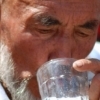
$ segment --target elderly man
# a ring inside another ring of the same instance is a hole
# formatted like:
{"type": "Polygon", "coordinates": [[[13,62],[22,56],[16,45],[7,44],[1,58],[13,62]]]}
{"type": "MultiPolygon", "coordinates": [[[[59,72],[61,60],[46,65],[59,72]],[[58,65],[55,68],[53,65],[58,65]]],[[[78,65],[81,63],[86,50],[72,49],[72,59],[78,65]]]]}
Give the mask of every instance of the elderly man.
{"type": "Polygon", "coordinates": [[[2,4],[2,24],[1,29],[2,27],[1,33],[2,37],[1,48],[1,56],[0,75],[0,79],[10,99],[15,100],[36,100],[40,98],[36,79],[36,72],[39,67],[44,63],[51,59],[58,58],[68,57],[77,59],[77,61],[73,63],[73,68],[77,70],[82,72],[86,71],[90,71],[94,73],[95,75],[92,81],[90,86],[89,93],[90,100],[100,100],[100,60],[92,59],[85,59],[91,50],[92,49],[97,37],[97,32],[100,20],[100,0],[4,0],[2,4]]]}

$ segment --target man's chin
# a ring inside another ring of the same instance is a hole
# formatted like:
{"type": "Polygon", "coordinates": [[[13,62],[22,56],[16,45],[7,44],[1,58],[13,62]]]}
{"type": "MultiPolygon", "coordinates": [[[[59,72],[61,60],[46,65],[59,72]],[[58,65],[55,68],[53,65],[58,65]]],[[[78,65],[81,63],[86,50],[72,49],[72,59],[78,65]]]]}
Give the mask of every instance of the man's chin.
{"type": "Polygon", "coordinates": [[[2,81],[5,85],[11,95],[12,99],[13,100],[40,100],[38,99],[37,99],[30,93],[26,87],[27,87],[28,80],[26,83],[26,80],[22,80],[20,83],[19,80],[14,78],[14,72],[15,68],[14,67],[14,63],[12,59],[11,54],[8,50],[7,46],[2,43],[0,43],[0,56],[1,60],[0,63],[1,61],[0,66],[0,81],[2,81]]]}

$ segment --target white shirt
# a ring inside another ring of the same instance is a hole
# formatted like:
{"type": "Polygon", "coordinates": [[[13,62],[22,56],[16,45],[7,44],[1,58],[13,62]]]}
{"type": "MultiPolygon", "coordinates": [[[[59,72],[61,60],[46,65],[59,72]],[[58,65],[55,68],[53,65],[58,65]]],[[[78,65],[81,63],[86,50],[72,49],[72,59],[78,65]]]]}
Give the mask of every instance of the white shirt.
{"type": "Polygon", "coordinates": [[[0,100],[10,100],[7,96],[2,86],[1,85],[0,83],[0,100]]]}
{"type": "Polygon", "coordinates": [[[94,46],[94,47],[90,53],[87,58],[95,58],[100,60],[100,42],[96,42],[94,46]]]}
{"type": "MultiPolygon", "coordinates": [[[[92,50],[88,56],[86,57],[89,58],[94,58],[100,60],[100,42],[96,42],[92,50]]],[[[92,80],[92,79],[94,75],[93,73],[89,72],[88,75],[88,79],[91,80],[92,80]]]]}

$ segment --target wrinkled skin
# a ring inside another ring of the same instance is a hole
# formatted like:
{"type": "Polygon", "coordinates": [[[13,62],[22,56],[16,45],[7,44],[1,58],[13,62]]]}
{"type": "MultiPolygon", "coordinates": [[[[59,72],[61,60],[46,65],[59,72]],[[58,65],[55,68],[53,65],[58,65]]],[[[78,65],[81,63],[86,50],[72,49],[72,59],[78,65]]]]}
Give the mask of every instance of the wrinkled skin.
{"type": "MultiPolygon", "coordinates": [[[[23,78],[28,76],[29,75],[35,75],[35,74],[37,70],[42,64],[51,59],[56,58],[68,57],[73,58],[79,59],[84,58],[88,55],[92,48],[96,40],[97,35],[97,31],[100,19],[99,16],[99,12],[100,10],[97,10],[97,6],[94,6],[98,4],[99,0],[93,0],[89,1],[85,0],[84,1],[78,0],[46,0],[41,1],[35,0],[16,0],[15,2],[11,3],[9,10],[9,11],[2,15],[3,25],[4,29],[8,32],[5,32],[6,36],[5,39],[6,43],[9,47],[15,64],[16,72],[16,77],[20,77],[23,78]]],[[[81,71],[91,71],[95,73],[96,74],[91,85],[90,90],[90,100],[99,100],[100,98],[100,61],[96,60],[89,60],[83,59],[75,62],[73,66],[76,70],[81,71]],[[83,67],[78,67],[78,66],[82,66],[83,67]],[[81,64],[78,63],[80,62],[81,64]]],[[[28,87],[33,94],[37,97],[39,95],[37,86],[36,77],[33,77],[30,81],[28,87]]]]}

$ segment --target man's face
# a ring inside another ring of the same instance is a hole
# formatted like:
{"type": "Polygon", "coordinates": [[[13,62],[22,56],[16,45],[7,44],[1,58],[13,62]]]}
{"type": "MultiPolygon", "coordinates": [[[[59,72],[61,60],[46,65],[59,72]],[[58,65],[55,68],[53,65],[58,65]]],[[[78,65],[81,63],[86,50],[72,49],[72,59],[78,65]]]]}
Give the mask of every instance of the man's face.
{"type": "MultiPolygon", "coordinates": [[[[84,0],[45,0],[41,1],[37,0],[18,0],[12,4],[11,11],[5,19],[4,21],[6,24],[6,28],[9,33],[9,47],[11,48],[12,56],[16,66],[17,73],[20,77],[24,71],[27,71],[33,74],[35,74],[35,73],[40,66],[47,61],[54,58],[69,57],[78,59],[86,57],[92,48],[94,43],[96,39],[97,33],[98,24],[100,19],[99,18],[98,11],[96,11],[96,5],[98,0],[94,0],[88,1],[84,0]]],[[[30,81],[31,91],[36,91],[34,87],[35,87],[34,79],[30,81]]]]}

